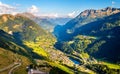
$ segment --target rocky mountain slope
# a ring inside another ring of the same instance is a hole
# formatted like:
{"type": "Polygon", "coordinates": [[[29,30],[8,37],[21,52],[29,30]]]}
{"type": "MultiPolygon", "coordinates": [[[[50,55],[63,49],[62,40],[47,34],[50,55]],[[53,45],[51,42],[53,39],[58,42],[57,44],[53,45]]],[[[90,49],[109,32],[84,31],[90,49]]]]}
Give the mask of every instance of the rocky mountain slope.
{"type": "MultiPolygon", "coordinates": [[[[120,13],[118,8],[111,8],[107,7],[109,8],[101,9],[100,12],[103,15],[98,15],[96,12],[94,13],[91,11],[89,11],[93,13],[87,13],[87,11],[86,10],[86,14],[83,15],[83,11],[81,14],[82,16],[78,16],[69,22],[67,23],[70,23],[62,27],[58,26],[55,30],[59,30],[55,33],[57,34],[58,41],[55,45],[57,49],[59,49],[69,55],[70,55],[70,57],[78,61],[84,65],[86,64],[90,66],[89,64],[96,64],[100,64],[101,67],[103,67],[105,63],[99,63],[99,61],[105,62],[103,61],[105,61],[113,63],[117,65],[119,64],[120,60],[120,52],[119,48],[120,44],[119,42],[120,40],[119,36],[120,28],[120,13]],[[71,28],[74,28],[74,32],[70,32],[71,28]],[[81,23],[81,21],[86,22],[85,24],[81,23]],[[85,17],[84,19],[80,19],[81,18],[82,18],[85,17]],[[76,25],[80,25],[78,26],[76,28],[76,25]],[[79,17],[79,19],[77,19],[77,18],[79,17]],[[96,15],[94,14],[96,13],[96,15]],[[77,20],[75,20],[76,18],[77,20]],[[89,22],[88,20],[89,18],[89,22]],[[77,22],[74,22],[75,21],[77,22]],[[98,60],[98,63],[97,62],[98,60]]],[[[112,72],[115,73],[119,73],[119,69],[118,71],[110,70],[104,70],[106,71],[100,70],[102,71],[96,72],[101,73],[103,72],[112,74],[112,72]]],[[[97,65],[95,65],[90,68],[91,69],[92,67],[92,70],[95,69],[95,66],[97,65]]],[[[107,64],[107,66],[113,66],[107,64]]],[[[117,70],[115,67],[113,68],[117,70]]],[[[101,69],[99,68],[97,68],[97,69],[101,69]]],[[[98,11],[97,9],[96,11],[98,11]]],[[[93,70],[95,71],[97,70],[93,70]]]]}
{"type": "Polygon", "coordinates": [[[76,29],[80,28],[82,26],[87,24],[91,22],[97,21],[105,17],[109,16],[113,14],[115,14],[119,12],[120,12],[120,9],[118,8],[114,8],[109,7],[102,9],[98,10],[90,9],[91,10],[86,10],[82,12],[76,17],[67,23],[63,26],[56,26],[55,31],[54,29],[54,33],[58,39],[59,40],[64,40],[62,41],[67,40],[68,40],[72,39],[72,35],[76,33],[73,33],[77,30],[76,29]]]}
{"type": "Polygon", "coordinates": [[[7,74],[11,68],[15,66],[15,63],[20,63],[23,65],[19,67],[19,70],[16,70],[15,73],[19,73],[20,72],[24,74],[27,73],[26,70],[26,66],[32,63],[32,59],[31,56],[27,50],[23,47],[18,44],[13,36],[8,34],[2,30],[0,30],[0,60],[1,58],[0,65],[1,63],[0,68],[0,74],[7,74]],[[10,67],[9,68],[10,65],[14,65],[10,67]]]}
{"type": "Polygon", "coordinates": [[[5,15],[1,15],[0,18],[0,29],[1,29],[10,34],[22,40],[31,40],[31,41],[35,40],[35,38],[39,36],[45,35],[48,33],[46,32],[41,28],[33,21],[25,17],[17,15],[15,16],[8,14],[3,14],[5,15]]]}
{"type": "MultiPolygon", "coordinates": [[[[59,69],[59,72],[69,73],[73,73],[73,69],[72,71],[69,67],[65,66],[66,65],[73,67],[73,62],[69,60],[69,59],[65,54],[58,50],[54,48],[54,44],[56,40],[49,32],[47,32],[44,30],[37,24],[32,20],[31,20],[28,18],[20,15],[16,15],[14,16],[9,14],[5,14],[0,16],[0,49],[1,53],[0,57],[1,57],[0,59],[5,60],[0,63],[1,68],[0,70],[4,69],[4,66],[6,69],[8,64],[8,68],[10,64],[16,65],[13,63],[17,63],[16,62],[21,65],[20,66],[19,68],[14,70],[13,72],[19,74],[27,74],[26,67],[30,65],[35,66],[37,66],[33,68],[36,69],[36,67],[42,71],[52,72],[51,71],[51,69],[54,73],[54,69],[58,68],[55,71],[56,74],[59,69]],[[42,68],[38,66],[40,65],[44,65],[41,63],[47,63],[42,68]],[[45,67],[47,68],[43,70],[41,69],[45,67]],[[9,60],[8,62],[7,64],[7,60],[9,60]],[[5,62],[6,64],[2,63],[5,62]],[[11,57],[11,59],[8,58],[11,57]],[[63,69],[64,67],[65,69],[65,70],[63,69]],[[47,67],[45,66],[48,65],[47,67]],[[55,65],[56,64],[58,65],[55,65]],[[21,71],[23,72],[20,72],[21,71]]],[[[1,73],[6,74],[9,72],[9,68],[8,71],[1,71],[1,73]]],[[[11,67],[10,69],[12,69],[11,67]]]]}

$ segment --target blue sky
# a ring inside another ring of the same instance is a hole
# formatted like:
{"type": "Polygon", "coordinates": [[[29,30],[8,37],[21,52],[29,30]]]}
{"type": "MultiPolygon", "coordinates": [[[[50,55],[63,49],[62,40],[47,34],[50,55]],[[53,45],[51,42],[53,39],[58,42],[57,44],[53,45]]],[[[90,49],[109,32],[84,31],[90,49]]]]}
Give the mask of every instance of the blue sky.
{"type": "MultiPolygon", "coordinates": [[[[34,14],[49,16],[53,16],[53,15],[57,17],[58,16],[69,16],[73,17],[77,15],[82,11],[86,10],[87,9],[99,9],[104,8],[109,6],[119,8],[120,6],[120,1],[118,0],[0,0],[1,4],[7,5],[8,5],[15,8],[16,10],[13,11],[18,12],[30,12],[34,14]]],[[[3,5],[0,5],[0,7],[1,6],[3,5]]],[[[11,12],[10,10],[9,12],[11,12]]]]}

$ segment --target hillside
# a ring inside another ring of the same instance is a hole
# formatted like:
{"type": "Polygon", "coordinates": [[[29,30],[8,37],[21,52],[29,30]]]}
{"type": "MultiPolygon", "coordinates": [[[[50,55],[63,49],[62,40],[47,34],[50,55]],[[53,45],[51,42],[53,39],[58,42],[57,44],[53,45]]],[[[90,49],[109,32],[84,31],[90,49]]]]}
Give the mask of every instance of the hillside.
{"type": "MultiPolygon", "coordinates": [[[[51,54],[53,50],[54,53],[56,51],[57,53],[56,48],[55,50],[53,46],[56,40],[52,35],[52,34],[49,33],[44,30],[34,22],[26,17],[20,16],[19,15],[15,16],[10,15],[6,14],[7,15],[3,15],[1,16],[2,20],[1,18],[1,23],[0,28],[5,31],[9,34],[15,38],[14,42],[18,43],[18,45],[20,40],[21,42],[20,46],[21,45],[26,45],[32,49],[39,47],[40,47],[41,51],[42,54],[42,50],[45,51],[46,54],[47,54],[46,52],[50,51],[52,51],[48,53],[52,55],[54,54],[51,54]],[[3,18],[3,17],[7,19],[5,22],[3,20],[2,22],[3,18]]],[[[11,41],[12,43],[13,41],[13,40],[11,41]]],[[[38,48],[37,50],[39,51],[38,48]]],[[[36,49],[35,51],[37,52],[36,49]]],[[[55,54],[57,55],[56,52],[55,54]]],[[[7,40],[9,41],[11,40],[7,40]]]]}
{"type": "Polygon", "coordinates": [[[1,29],[10,34],[16,37],[21,40],[28,40],[29,42],[29,40],[33,41],[37,38],[36,37],[40,36],[45,35],[48,33],[46,32],[41,28],[33,21],[25,17],[21,16],[16,16],[18,15],[14,16],[9,14],[3,14],[5,15],[1,15],[0,18],[0,29],[1,29]]]}
{"type": "MultiPolygon", "coordinates": [[[[120,12],[119,12],[108,15],[104,15],[100,16],[96,15],[96,18],[100,18],[98,19],[93,21],[93,19],[89,19],[91,20],[90,21],[83,25],[79,24],[79,25],[82,25],[76,28],[72,26],[71,25],[71,24],[63,26],[64,27],[58,26],[55,30],[59,31],[59,33],[56,32],[57,38],[58,38],[58,42],[56,42],[55,47],[60,50],[64,52],[74,61],[74,60],[85,66],[93,71],[97,72],[95,73],[106,74],[119,73],[120,67],[116,69],[115,67],[111,69],[111,67],[115,65],[119,66],[120,60],[120,51],[119,49],[120,43],[119,44],[120,39],[119,32],[120,34],[120,12]],[[72,27],[74,28],[74,32],[70,32],[68,33],[65,31],[71,28],[70,27],[72,27]],[[103,70],[104,67],[106,67],[107,68],[103,70]],[[111,63],[113,64],[108,64],[111,63]]],[[[91,15],[88,15],[84,17],[87,17],[82,21],[87,21],[85,20],[90,18],[88,17],[91,17],[91,15]]],[[[81,19],[77,20],[75,21],[77,22],[81,21],[81,19]]],[[[114,11],[114,8],[111,8],[109,9],[114,11]]],[[[75,27],[75,22],[74,25],[75,27]]],[[[100,13],[102,13],[101,11],[100,13]]],[[[83,14],[82,12],[81,14],[83,14]]],[[[92,18],[94,18],[93,16],[92,18]]],[[[107,9],[108,11],[108,8],[107,9]]]]}
{"type": "Polygon", "coordinates": [[[76,34],[75,31],[80,28],[80,27],[92,22],[97,21],[98,21],[103,18],[109,16],[113,14],[115,14],[119,12],[120,12],[120,9],[118,8],[114,8],[109,7],[102,9],[98,10],[90,9],[91,10],[86,10],[80,13],[78,16],[71,20],[69,22],[62,26],[56,26],[54,30],[54,32],[55,36],[59,39],[57,40],[64,41],[69,40],[73,38],[72,35],[76,34]]]}
{"type": "Polygon", "coordinates": [[[7,74],[11,68],[7,68],[9,69],[6,68],[10,65],[14,65],[15,67],[15,63],[21,63],[22,64],[19,68],[19,70],[15,70],[15,74],[16,73],[22,72],[20,73],[25,74],[27,73],[26,70],[26,66],[32,63],[32,58],[29,56],[31,56],[26,49],[22,47],[16,43],[14,42],[16,41],[14,37],[8,34],[1,30],[0,31],[0,60],[3,60],[1,61],[0,62],[0,74],[7,74]],[[2,70],[3,69],[5,70],[2,70]]]}
{"type": "Polygon", "coordinates": [[[65,54],[58,50],[54,48],[54,43],[55,45],[56,40],[52,35],[44,30],[37,24],[28,18],[27,17],[19,16],[20,15],[14,16],[9,14],[5,14],[0,16],[0,48],[1,54],[0,59],[3,59],[3,61],[1,61],[1,68],[5,69],[3,67],[7,68],[7,65],[9,68],[9,65],[14,65],[8,69],[7,70],[9,71],[1,71],[1,73],[6,74],[16,66],[20,66],[11,72],[13,72],[19,74],[26,74],[27,72],[27,71],[26,67],[31,66],[36,66],[31,68],[35,69],[40,69],[40,71],[47,72],[52,72],[56,73],[59,71],[60,74],[61,72],[68,73],[73,73],[73,70],[67,66],[73,67],[73,62],[69,60],[69,59],[65,54]],[[8,61],[6,60],[11,60],[7,63],[6,62],[8,61]],[[14,61],[17,61],[17,63],[15,62],[14,64],[14,61]],[[11,59],[8,58],[11,56],[11,59]],[[4,64],[2,63],[5,62],[6,64],[4,64]],[[41,66],[42,64],[42,67],[38,67],[41,66]],[[2,57],[6,56],[5,57],[5,58],[2,57]],[[44,62],[45,64],[45,65],[43,64],[44,62]],[[46,67],[46,69],[43,68],[46,67]],[[22,60],[22,64],[21,62],[22,60]],[[65,71],[64,69],[65,67],[65,71]],[[46,66],[47,65],[49,66],[46,66]],[[23,72],[20,72],[21,71],[23,72]]]}
{"type": "Polygon", "coordinates": [[[120,34],[119,36],[120,30],[120,26],[118,27],[113,28],[110,30],[106,32],[110,35],[103,37],[102,37],[91,44],[87,47],[86,52],[87,52],[97,58],[103,58],[104,60],[108,60],[112,62],[119,63],[120,59],[119,56],[120,58],[120,52],[119,54],[120,50],[118,49],[120,49],[119,45],[120,46],[119,40],[120,42],[120,34]]]}
{"type": "Polygon", "coordinates": [[[88,45],[86,49],[87,51],[88,52],[95,57],[100,58],[104,58],[104,60],[108,60],[112,62],[118,63],[120,60],[119,55],[120,57],[119,52],[119,34],[120,28],[119,30],[120,24],[119,26],[120,16],[119,18],[120,14],[120,13],[119,13],[112,15],[104,18],[98,21],[96,21],[91,23],[85,24],[87,25],[80,27],[82,28],[78,28],[75,32],[75,35],[81,35],[92,36],[96,38],[96,40],[94,41],[92,41],[92,43],[88,45]]]}
{"type": "Polygon", "coordinates": [[[27,13],[14,15],[14,16],[10,14],[4,14],[0,16],[0,59],[4,60],[0,62],[0,74],[6,74],[11,72],[15,74],[26,74],[32,70],[35,71],[48,72],[51,74],[73,74],[77,73],[84,74],[116,74],[120,72],[120,65],[119,67],[120,59],[120,49],[119,51],[120,42],[119,44],[120,38],[120,9],[107,7],[108,8],[97,10],[86,10],[79,15],[75,18],[67,23],[65,24],[67,25],[59,26],[59,25],[55,28],[54,32],[57,38],[57,41],[56,39],[51,33],[43,29],[42,29],[40,25],[37,25],[40,23],[44,25],[44,24],[48,23],[49,24],[46,19],[41,19],[38,18],[33,15],[27,13]],[[11,70],[14,69],[15,67],[15,70],[11,70]],[[32,19],[29,18],[34,18],[32,19]]]}
{"type": "MultiPolygon", "coordinates": [[[[117,53],[119,50],[119,42],[118,44],[119,38],[119,28],[120,24],[119,26],[120,22],[119,23],[120,19],[120,13],[116,13],[116,14],[111,15],[107,17],[105,17],[96,21],[92,22],[80,27],[81,28],[77,28],[74,33],[75,34],[67,35],[73,38],[74,39],[70,42],[73,42],[69,44],[69,41],[68,44],[69,45],[71,46],[71,50],[70,49],[70,48],[69,46],[69,50],[67,50],[67,52],[69,51],[72,51],[71,54],[73,51],[80,52],[86,49],[88,51],[89,51],[90,54],[95,54],[94,57],[101,56],[103,57],[101,58],[105,57],[107,59],[114,59],[113,61],[117,60],[116,61],[116,62],[120,60],[119,58],[119,54],[118,56],[119,53],[117,53]],[[113,52],[115,53],[111,56],[109,56],[113,53],[113,52]],[[77,37],[79,36],[79,37],[77,40],[76,37],[77,37]],[[112,52],[112,53],[108,53],[108,52],[112,52]],[[94,38],[89,38],[92,37],[94,38]],[[115,44],[112,44],[113,43],[115,44]]],[[[64,46],[65,46],[64,42],[63,45],[64,46]]],[[[61,46],[60,48],[62,48],[61,46]]],[[[59,42],[58,43],[59,45],[59,42]]]]}

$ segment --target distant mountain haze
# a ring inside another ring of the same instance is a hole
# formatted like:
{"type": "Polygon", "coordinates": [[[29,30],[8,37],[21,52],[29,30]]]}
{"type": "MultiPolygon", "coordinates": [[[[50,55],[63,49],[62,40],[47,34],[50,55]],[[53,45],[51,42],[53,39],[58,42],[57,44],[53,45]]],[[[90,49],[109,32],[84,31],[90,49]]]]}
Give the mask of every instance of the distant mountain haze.
{"type": "Polygon", "coordinates": [[[57,25],[63,25],[68,22],[71,18],[66,18],[62,17],[64,18],[60,17],[53,18],[49,17],[39,16],[36,15],[36,16],[31,13],[26,12],[24,13],[20,13],[16,15],[18,15],[25,16],[32,20],[38,24],[45,30],[49,32],[53,32],[54,27],[57,25]]]}

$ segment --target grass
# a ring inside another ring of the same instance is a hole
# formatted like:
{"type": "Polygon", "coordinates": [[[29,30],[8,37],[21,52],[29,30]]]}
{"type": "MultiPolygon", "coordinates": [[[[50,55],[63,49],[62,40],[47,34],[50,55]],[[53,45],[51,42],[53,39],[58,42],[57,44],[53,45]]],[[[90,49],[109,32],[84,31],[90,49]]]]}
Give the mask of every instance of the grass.
{"type": "MultiPolygon", "coordinates": [[[[16,73],[14,74],[27,74],[26,70],[25,72],[27,66],[32,63],[28,58],[18,54],[12,53],[14,52],[9,51],[6,49],[0,48],[0,61],[1,59],[0,64],[0,69],[4,68],[10,65],[10,64],[14,64],[13,63],[18,61],[20,58],[22,61],[22,65],[13,71],[14,72],[16,73]]],[[[2,72],[0,72],[0,74],[8,74],[8,73],[10,69],[8,69],[2,72]]]]}
{"type": "MultiPolygon", "coordinates": [[[[54,61],[49,61],[48,64],[52,67],[53,67],[54,70],[54,67],[59,69],[69,74],[74,74],[73,70],[72,70],[67,67],[58,63],[60,62],[57,60],[56,59],[56,58],[59,59],[58,57],[60,56],[57,56],[61,54],[55,50],[54,49],[53,44],[54,46],[55,40],[56,39],[44,38],[46,37],[42,38],[44,37],[39,37],[36,42],[24,42],[24,44],[30,48],[34,49],[32,51],[40,55],[40,56],[47,57],[48,57],[53,60],[55,61],[53,62],[54,61]],[[56,56],[53,56],[54,53],[59,53],[54,55],[56,56]],[[52,56],[50,57],[48,56],[52,56]]],[[[47,59],[46,61],[48,61],[47,59]]],[[[69,63],[68,61],[67,63],[69,63]]]]}
{"type": "Polygon", "coordinates": [[[73,70],[72,70],[67,67],[57,63],[49,62],[47,63],[54,67],[56,67],[64,71],[69,74],[74,74],[73,70]]]}
{"type": "Polygon", "coordinates": [[[103,65],[107,65],[109,68],[114,69],[120,69],[120,65],[115,64],[107,62],[102,62],[103,65]]]}
{"type": "Polygon", "coordinates": [[[44,49],[39,46],[40,45],[33,42],[25,42],[24,44],[33,49],[33,53],[34,52],[42,56],[47,57],[48,57],[48,53],[47,52],[46,53],[44,49]]]}
{"type": "Polygon", "coordinates": [[[82,57],[89,59],[88,58],[90,57],[87,53],[83,52],[81,53],[82,57]]]}

